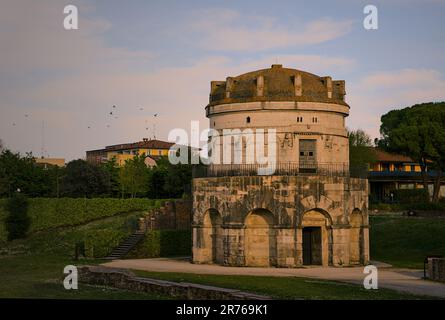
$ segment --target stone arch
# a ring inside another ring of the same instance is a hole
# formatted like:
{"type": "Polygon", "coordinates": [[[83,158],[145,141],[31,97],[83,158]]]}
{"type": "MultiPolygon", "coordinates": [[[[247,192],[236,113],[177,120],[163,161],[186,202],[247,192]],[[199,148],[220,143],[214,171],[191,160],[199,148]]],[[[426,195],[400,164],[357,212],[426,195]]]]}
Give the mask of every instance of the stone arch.
{"type": "Polygon", "coordinates": [[[327,266],[332,264],[332,247],[333,243],[332,238],[332,219],[328,212],[319,208],[316,208],[305,211],[300,219],[302,254],[302,262],[306,265],[320,265],[327,266]]]}
{"type": "Polygon", "coordinates": [[[217,263],[219,264],[223,263],[224,258],[223,251],[224,253],[223,247],[222,218],[218,210],[212,208],[207,210],[204,214],[203,221],[203,238],[205,243],[204,246],[207,249],[207,253],[209,262],[217,263]]]}
{"type": "Polygon", "coordinates": [[[276,234],[274,226],[274,218],[272,212],[266,209],[258,208],[253,210],[246,216],[245,223],[245,265],[248,266],[267,267],[276,265],[277,252],[276,245],[276,234]]]}
{"type": "Polygon", "coordinates": [[[312,195],[304,198],[300,200],[300,204],[305,212],[314,209],[312,208],[317,208],[314,210],[320,210],[318,211],[323,212],[327,213],[330,209],[332,209],[334,203],[332,199],[329,198],[324,195],[319,195],[318,199],[314,196],[312,195]]]}
{"type": "Polygon", "coordinates": [[[355,265],[359,264],[363,264],[363,250],[364,245],[363,240],[363,216],[361,211],[357,208],[355,208],[350,215],[349,219],[350,227],[350,231],[349,244],[350,250],[349,254],[350,260],[350,264],[355,265]]]}

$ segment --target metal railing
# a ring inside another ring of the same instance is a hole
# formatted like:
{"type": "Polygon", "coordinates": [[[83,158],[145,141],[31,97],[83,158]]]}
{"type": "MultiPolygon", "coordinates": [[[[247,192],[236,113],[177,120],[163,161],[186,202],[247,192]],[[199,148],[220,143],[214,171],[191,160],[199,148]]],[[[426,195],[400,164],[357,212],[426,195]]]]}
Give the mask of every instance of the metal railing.
{"type": "Polygon", "coordinates": [[[279,162],[272,166],[268,166],[273,169],[268,172],[266,165],[256,164],[223,164],[203,166],[197,166],[193,167],[193,178],[212,177],[239,176],[277,175],[294,176],[312,175],[329,176],[350,177],[367,178],[367,167],[351,167],[347,164],[343,163],[307,163],[279,162]],[[263,173],[260,172],[262,168],[263,173]]]}

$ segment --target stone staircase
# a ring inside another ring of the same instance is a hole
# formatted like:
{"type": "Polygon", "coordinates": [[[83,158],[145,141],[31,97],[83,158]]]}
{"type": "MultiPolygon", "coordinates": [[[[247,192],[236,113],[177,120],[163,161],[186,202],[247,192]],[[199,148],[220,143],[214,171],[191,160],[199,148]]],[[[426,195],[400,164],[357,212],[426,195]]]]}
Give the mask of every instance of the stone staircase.
{"type": "Polygon", "coordinates": [[[120,259],[126,256],[144,237],[145,232],[140,230],[138,230],[132,234],[118,245],[117,247],[113,249],[110,255],[105,258],[105,259],[110,260],[120,259]]]}

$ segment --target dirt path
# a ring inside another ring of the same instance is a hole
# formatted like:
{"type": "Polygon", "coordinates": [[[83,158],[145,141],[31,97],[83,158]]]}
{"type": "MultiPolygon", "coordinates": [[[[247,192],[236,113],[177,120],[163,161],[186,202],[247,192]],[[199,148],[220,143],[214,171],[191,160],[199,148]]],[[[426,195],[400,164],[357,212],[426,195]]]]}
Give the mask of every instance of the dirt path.
{"type": "MultiPolygon", "coordinates": [[[[259,268],[237,267],[227,267],[215,265],[204,265],[192,264],[186,259],[176,259],[159,258],[151,259],[115,260],[102,265],[113,267],[159,272],[168,272],[206,274],[233,275],[267,276],[286,277],[305,277],[310,278],[341,281],[358,284],[362,284],[365,276],[363,272],[363,267],[333,268],[316,267],[300,268],[259,268]]],[[[424,271],[409,269],[379,268],[378,272],[379,280],[378,287],[386,288],[418,295],[426,295],[445,298],[445,284],[421,279],[424,271]]]]}

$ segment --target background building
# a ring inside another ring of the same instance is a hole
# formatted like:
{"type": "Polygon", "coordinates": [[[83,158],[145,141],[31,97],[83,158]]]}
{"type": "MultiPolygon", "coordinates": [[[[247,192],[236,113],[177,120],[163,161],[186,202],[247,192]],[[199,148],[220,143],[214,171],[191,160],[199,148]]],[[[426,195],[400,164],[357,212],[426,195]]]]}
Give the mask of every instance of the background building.
{"type": "Polygon", "coordinates": [[[35,160],[36,164],[38,164],[44,166],[45,168],[48,166],[53,166],[64,167],[65,165],[65,159],[63,158],[37,158],[36,156],[35,160]]]}
{"type": "MultiPolygon", "coordinates": [[[[377,148],[373,148],[375,156],[375,162],[371,163],[369,167],[368,178],[369,183],[370,199],[373,202],[389,202],[398,201],[394,197],[394,190],[403,189],[420,189],[424,188],[423,179],[421,171],[421,166],[409,157],[403,155],[386,152],[377,148]]],[[[436,174],[435,170],[427,170],[426,174],[428,185],[428,191],[431,197],[433,193],[433,185],[436,174]]],[[[445,185],[442,185],[440,191],[440,197],[445,197],[445,185]]]]}
{"type": "Polygon", "coordinates": [[[174,143],[159,140],[144,138],[142,141],[130,143],[107,146],[103,149],[91,150],[86,152],[86,160],[91,163],[100,164],[115,158],[118,165],[120,166],[124,165],[126,160],[133,158],[137,154],[141,155],[144,154],[147,156],[146,162],[148,166],[152,166],[156,164],[156,159],[163,157],[167,157],[169,153],[170,147],[174,145],[174,143]]]}

